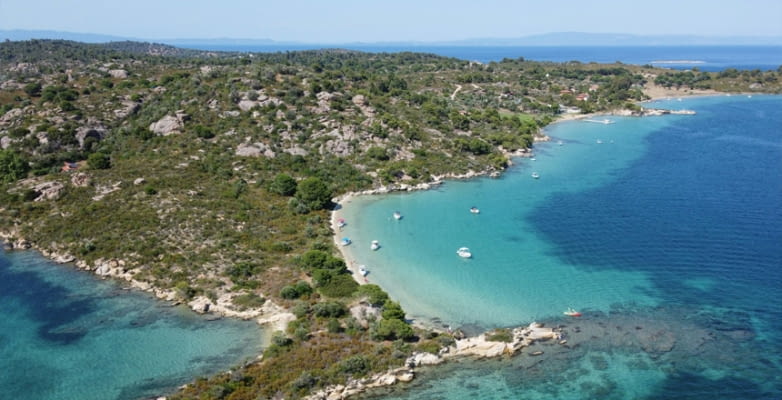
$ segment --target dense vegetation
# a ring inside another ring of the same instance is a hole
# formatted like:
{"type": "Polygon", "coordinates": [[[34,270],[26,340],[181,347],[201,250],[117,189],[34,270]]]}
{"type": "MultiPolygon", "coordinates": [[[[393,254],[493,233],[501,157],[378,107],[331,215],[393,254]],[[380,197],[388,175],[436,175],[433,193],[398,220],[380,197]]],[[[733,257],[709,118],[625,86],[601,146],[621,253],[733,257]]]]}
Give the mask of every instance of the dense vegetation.
{"type": "Polygon", "coordinates": [[[71,255],[93,266],[110,259],[121,260],[121,273],[173,292],[184,302],[202,296],[214,302],[227,294],[237,310],[257,308],[270,300],[293,311],[297,317],[266,351],[265,360],[231,374],[197,381],[182,397],[245,399],[285,394],[295,398],[311,389],[400,364],[414,349],[434,351],[451,340],[448,336],[416,331],[404,322],[404,311],[376,286],[357,284],[335,251],[328,221],[332,198],[342,193],[386,185],[417,184],[448,174],[499,171],[507,166],[511,153],[529,149],[541,129],[565,109],[588,112],[634,107],[649,83],[670,87],[780,93],[782,71],[677,72],[637,66],[531,62],[521,59],[485,64],[416,53],[373,54],[335,50],[256,54],[202,52],[134,42],[99,45],[40,40],[0,43],[0,231],[11,235],[10,242],[23,238],[41,249],[71,255]],[[356,319],[348,310],[362,300],[380,313],[365,320],[356,319]]]}

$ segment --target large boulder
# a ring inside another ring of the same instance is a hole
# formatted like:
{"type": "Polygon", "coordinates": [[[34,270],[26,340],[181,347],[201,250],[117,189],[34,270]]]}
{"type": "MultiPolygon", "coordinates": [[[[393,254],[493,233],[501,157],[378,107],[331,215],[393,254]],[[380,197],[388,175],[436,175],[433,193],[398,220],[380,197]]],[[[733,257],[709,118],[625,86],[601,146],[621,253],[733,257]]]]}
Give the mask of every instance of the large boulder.
{"type": "Polygon", "coordinates": [[[248,111],[257,106],[259,102],[246,99],[242,99],[244,100],[239,101],[238,106],[242,111],[248,111]]]}
{"type": "Polygon", "coordinates": [[[2,136],[4,137],[0,137],[0,149],[4,150],[10,147],[13,142],[13,139],[7,136],[2,136]]]}
{"type": "Polygon", "coordinates": [[[180,117],[179,113],[176,115],[167,115],[162,118],[157,122],[153,123],[149,126],[149,130],[158,135],[166,136],[179,133],[183,127],[183,123],[186,118],[180,117]]]}
{"type": "Polygon", "coordinates": [[[117,118],[122,119],[126,118],[126,117],[135,113],[139,110],[140,106],[137,102],[126,100],[121,103],[122,107],[113,111],[113,112],[117,118]]]}
{"type": "Polygon", "coordinates": [[[126,70],[120,69],[113,69],[115,70],[110,70],[108,71],[109,75],[113,78],[120,79],[124,79],[128,77],[128,73],[126,70]]]}
{"type": "Polygon", "coordinates": [[[237,156],[241,156],[256,157],[263,156],[271,158],[275,157],[275,153],[268,146],[263,143],[255,142],[257,143],[243,143],[238,146],[235,153],[237,156]]]}
{"type": "Polygon", "coordinates": [[[50,181],[48,182],[44,182],[36,185],[32,188],[38,195],[33,201],[37,202],[48,200],[57,200],[60,196],[62,191],[65,187],[62,183],[55,181],[50,181]]]}

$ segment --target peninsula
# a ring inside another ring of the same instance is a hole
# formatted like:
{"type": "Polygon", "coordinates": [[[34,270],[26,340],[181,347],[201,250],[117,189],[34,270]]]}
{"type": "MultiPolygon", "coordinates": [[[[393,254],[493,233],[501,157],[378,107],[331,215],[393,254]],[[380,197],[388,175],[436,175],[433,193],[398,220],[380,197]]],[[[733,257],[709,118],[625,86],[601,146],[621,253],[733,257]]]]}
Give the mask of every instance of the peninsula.
{"type": "MultiPolygon", "coordinates": [[[[420,361],[470,342],[453,334],[409,326],[403,309],[377,285],[359,285],[334,245],[330,214],[336,197],[348,193],[396,188],[425,188],[443,178],[502,172],[513,157],[528,155],[535,141],[542,140],[541,128],[565,115],[581,116],[601,112],[641,113],[638,102],[655,97],[725,92],[782,93],[781,71],[681,71],[621,64],[545,63],[520,59],[484,64],[426,54],[407,53],[373,54],[338,49],[264,54],[185,50],[158,44],[127,42],[100,44],[35,40],[0,43],[0,234],[7,249],[36,249],[49,257],[150,292],[167,301],[186,303],[196,311],[256,320],[276,326],[263,357],[228,374],[197,380],[170,397],[251,399],[278,396],[297,399],[312,393],[334,393],[335,386],[355,382],[420,361]]],[[[503,353],[531,335],[554,338],[557,332],[534,325],[522,330],[494,332],[489,348],[503,353]]],[[[411,378],[407,371],[395,375],[393,381],[411,378]]]]}

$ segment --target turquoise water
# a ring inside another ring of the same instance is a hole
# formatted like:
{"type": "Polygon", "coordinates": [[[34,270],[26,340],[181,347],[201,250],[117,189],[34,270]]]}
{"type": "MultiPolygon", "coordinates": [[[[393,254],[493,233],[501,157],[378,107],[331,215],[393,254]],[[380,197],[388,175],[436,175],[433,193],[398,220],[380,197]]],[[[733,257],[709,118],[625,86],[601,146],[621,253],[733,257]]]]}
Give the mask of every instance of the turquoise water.
{"type": "Polygon", "coordinates": [[[228,320],[208,321],[183,307],[171,307],[144,294],[124,289],[114,283],[99,280],[89,274],[64,266],[54,265],[33,252],[0,253],[0,307],[3,317],[0,321],[0,391],[2,398],[40,400],[80,400],[135,399],[168,393],[199,376],[214,374],[257,356],[261,351],[261,331],[254,322],[228,320]]]}
{"type": "Polygon", "coordinates": [[[369,280],[382,286],[401,303],[411,318],[429,324],[457,327],[473,334],[488,328],[526,324],[534,320],[561,327],[569,345],[543,344],[544,356],[480,362],[467,361],[430,372],[404,392],[398,388],[383,398],[469,398],[479,392],[481,398],[702,398],[719,394],[733,398],[782,398],[780,333],[782,314],[782,170],[782,96],[720,96],[658,102],[654,107],[694,109],[698,115],[631,118],[608,117],[616,122],[608,125],[579,121],[559,123],[546,130],[554,141],[536,145],[536,160],[519,160],[502,178],[452,182],[426,192],[354,198],[337,213],[349,223],[341,234],[353,238],[347,258],[370,269],[369,280]],[[568,306],[581,310],[585,317],[575,320],[561,315],[568,306]],[[469,246],[475,256],[465,261],[454,253],[461,246],[469,246]],[[379,240],[383,246],[378,252],[369,249],[370,240],[379,240]],[[399,221],[390,217],[395,209],[405,216],[399,221]],[[469,213],[471,205],[482,210],[478,215],[469,213]]]}

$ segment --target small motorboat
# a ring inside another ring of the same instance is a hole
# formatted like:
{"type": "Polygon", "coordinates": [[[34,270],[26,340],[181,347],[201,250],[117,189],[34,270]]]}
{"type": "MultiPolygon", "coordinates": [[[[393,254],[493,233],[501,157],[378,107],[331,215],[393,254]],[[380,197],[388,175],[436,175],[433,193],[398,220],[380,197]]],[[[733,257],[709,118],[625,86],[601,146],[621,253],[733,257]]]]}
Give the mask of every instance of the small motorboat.
{"type": "Polygon", "coordinates": [[[474,206],[470,208],[470,213],[477,214],[481,213],[480,212],[480,210],[476,207],[474,206]]]}
{"type": "Polygon", "coordinates": [[[597,139],[596,142],[597,144],[601,144],[603,143],[601,139],[597,139]]]}
{"type": "Polygon", "coordinates": [[[461,247],[456,252],[459,257],[466,258],[471,258],[472,256],[471,251],[466,247],[461,247]]]}
{"type": "Polygon", "coordinates": [[[568,310],[564,312],[564,316],[565,315],[573,317],[581,317],[582,315],[581,313],[571,308],[568,308],[568,310]]]}
{"type": "Polygon", "coordinates": [[[560,146],[564,145],[563,144],[563,141],[560,140],[556,143],[560,146]]]}
{"type": "Polygon", "coordinates": [[[341,218],[337,221],[337,224],[338,228],[342,228],[346,226],[347,225],[345,220],[341,218]]]}
{"type": "Polygon", "coordinates": [[[359,272],[363,277],[367,276],[368,272],[369,272],[366,267],[365,265],[360,265],[359,268],[359,272]]]}
{"type": "Polygon", "coordinates": [[[393,214],[393,218],[397,220],[398,220],[402,219],[402,215],[399,211],[395,211],[393,214]]]}
{"type": "Polygon", "coordinates": [[[531,177],[535,179],[539,179],[540,175],[536,172],[532,172],[531,177]]]}
{"type": "Polygon", "coordinates": [[[534,161],[536,161],[536,159],[537,158],[533,157],[529,160],[534,161]]]}
{"type": "Polygon", "coordinates": [[[347,237],[343,237],[341,241],[341,245],[344,246],[350,245],[353,242],[347,237]]]}
{"type": "Polygon", "coordinates": [[[373,240],[371,243],[371,247],[370,245],[371,250],[377,250],[381,247],[378,240],[373,240]]]}

